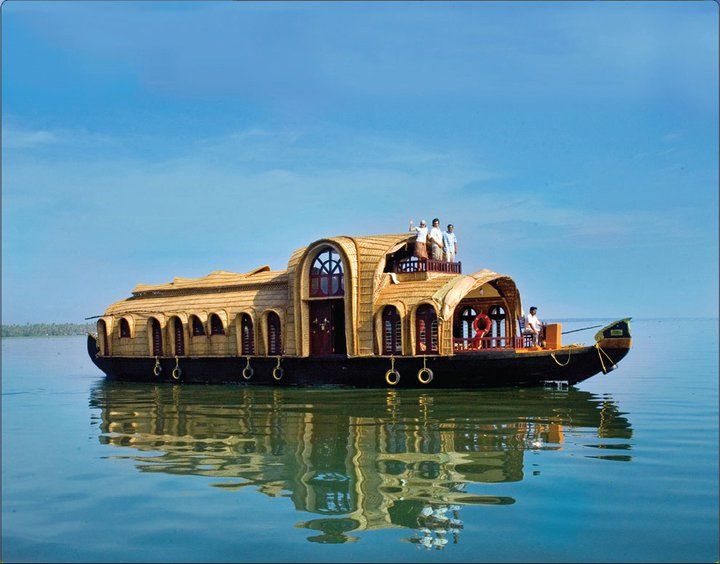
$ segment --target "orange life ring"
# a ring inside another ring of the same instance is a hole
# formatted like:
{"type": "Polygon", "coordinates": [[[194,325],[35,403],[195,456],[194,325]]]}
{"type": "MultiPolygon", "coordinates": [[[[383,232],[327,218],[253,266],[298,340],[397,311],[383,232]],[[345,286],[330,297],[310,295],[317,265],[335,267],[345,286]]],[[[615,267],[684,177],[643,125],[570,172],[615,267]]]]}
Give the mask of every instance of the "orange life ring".
{"type": "Polygon", "coordinates": [[[472,326],[475,332],[474,342],[477,342],[489,332],[492,326],[492,321],[489,316],[483,313],[479,313],[475,318],[473,322],[472,326]],[[480,322],[484,323],[482,327],[480,327],[480,322]]]}

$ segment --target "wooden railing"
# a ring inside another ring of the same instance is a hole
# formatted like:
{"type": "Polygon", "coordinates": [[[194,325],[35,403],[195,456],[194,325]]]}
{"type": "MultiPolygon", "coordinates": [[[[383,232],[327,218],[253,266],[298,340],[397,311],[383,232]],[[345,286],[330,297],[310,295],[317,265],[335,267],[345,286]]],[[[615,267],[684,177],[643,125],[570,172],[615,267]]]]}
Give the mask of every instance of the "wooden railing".
{"type": "Polygon", "coordinates": [[[425,259],[421,259],[414,257],[399,261],[394,269],[396,273],[431,272],[436,272],[456,274],[462,274],[461,262],[446,262],[441,260],[425,259]]]}
{"type": "Polygon", "coordinates": [[[497,337],[484,337],[479,339],[473,338],[453,338],[455,353],[469,352],[481,350],[499,350],[508,349],[527,348],[533,346],[532,337],[527,335],[513,338],[505,336],[497,337]]]}

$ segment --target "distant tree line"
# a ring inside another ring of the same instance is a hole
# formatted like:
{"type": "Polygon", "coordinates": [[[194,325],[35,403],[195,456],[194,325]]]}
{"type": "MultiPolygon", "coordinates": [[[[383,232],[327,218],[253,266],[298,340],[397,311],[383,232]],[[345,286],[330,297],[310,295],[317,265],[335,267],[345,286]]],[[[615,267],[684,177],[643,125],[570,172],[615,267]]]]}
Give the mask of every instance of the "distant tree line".
{"type": "Polygon", "coordinates": [[[29,324],[21,325],[2,325],[2,337],[27,337],[50,336],[62,336],[83,335],[89,332],[96,332],[96,327],[94,323],[45,323],[29,324]]]}

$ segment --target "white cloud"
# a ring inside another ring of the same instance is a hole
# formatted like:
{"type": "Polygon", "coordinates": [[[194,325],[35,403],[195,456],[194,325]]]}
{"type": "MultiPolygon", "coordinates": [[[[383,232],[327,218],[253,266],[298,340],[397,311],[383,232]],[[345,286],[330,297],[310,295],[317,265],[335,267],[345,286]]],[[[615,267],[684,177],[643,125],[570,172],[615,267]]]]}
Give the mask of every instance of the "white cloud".
{"type": "Polygon", "coordinates": [[[34,131],[3,128],[2,135],[2,143],[4,148],[9,149],[29,149],[50,144],[58,143],[59,139],[56,134],[49,131],[41,130],[34,131]]]}

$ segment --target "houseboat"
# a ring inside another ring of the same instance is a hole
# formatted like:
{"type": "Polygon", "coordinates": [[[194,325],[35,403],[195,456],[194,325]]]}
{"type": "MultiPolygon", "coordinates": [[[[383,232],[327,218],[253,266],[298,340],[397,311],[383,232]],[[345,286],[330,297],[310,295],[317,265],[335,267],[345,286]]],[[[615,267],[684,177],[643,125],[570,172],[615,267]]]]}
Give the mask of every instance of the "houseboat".
{"type": "Polygon", "coordinates": [[[272,270],[266,265],[242,274],[218,270],[202,278],[176,278],[168,284],[135,286],[130,297],[110,305],[97,322],[97,335],[88,335],[88,352],[93,362],[111,379],[158,382],[263,384],[277,386],[314,386],[464,388],[543,385],[548,382],[575,384],[596,374],[612,371],[631,348],[629,318],[614,322],[599,331],[592,346],[562,345],[560,324],[547,324],[544,339],[539,346],[521,331],[522,308],[520,293],[511,277],[485,269],[463,275],[462,264],[413,257],[414,233],[393,235],[341,236],[318,240],[292,253],[286,270],[272,270]]]}

